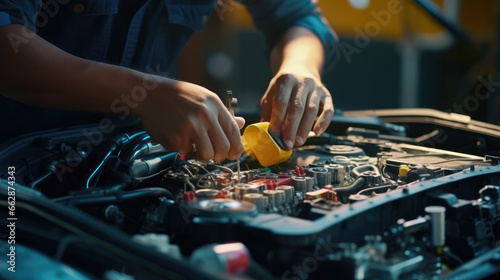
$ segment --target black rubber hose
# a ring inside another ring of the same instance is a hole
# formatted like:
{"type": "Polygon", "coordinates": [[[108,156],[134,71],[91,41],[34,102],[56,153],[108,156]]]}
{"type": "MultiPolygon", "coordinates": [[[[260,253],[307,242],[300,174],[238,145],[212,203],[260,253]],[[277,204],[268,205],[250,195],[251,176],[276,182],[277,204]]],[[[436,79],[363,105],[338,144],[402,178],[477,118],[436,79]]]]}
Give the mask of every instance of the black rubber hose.
{"type": "Polygon", "coordinates": [[[364,165],[356,167],[351,171],[351,177],[356,178],[358,178],[361,174],[362,173],[366,171],[372,171],[376,173],[376,175],[380,175],[379,169],[376,166],[372,165],[364,165]]]}
{"type": "MultiPolygon", "coordinates": [[[[105,225],[94,218],[76,209],[70,208],[54,202],[38,195],[26,192],[16,192],[16,212],[33,215],[39,217],[41,221],[57,224],[61,228],[67,230],[77,230],[82,233],[83,241],[92,246],[115,253],[119,250],[128,253],[120,256],[130,261],[133,254],[133,259],[137,265],[155,273],[167,279],[185,280],[190,279],[202,280],[203,279],[230,279],[224,275],[209,273],[205,271],[194,269],[191,264],[185,261],[175,259],[148,247],[131,241],[130,237],[122,232],[110,226],[105,225]],[[48,216],[49,215],[57,219],[57,221],[48,216]]],[[[0,199],[6,201],[7,188],[8,184],[0,182],[0,199]]]]}
{"type": "Polygon", "coordinates": [[[84,182],[84,187],[88,189],[91,187],[91,184],[99,170],[103,168],[104,162],[120,148],[127,143],[136,139],[143,136],[147,132],[140,132],[130,136],[126,133],[121,134],[108,141],[104,143],[105,147],[104,152],[101,153],[101,157],[97,160],[97,164],[88,174],[84,182]]]}
{"type": "Polygon", "coordinates": [[[69,196],[57,198],[52,200],[54,202],[74,205],[78,206],[79,205],[104,204],[108,204],[120,202],[126,202],[143,199],[158,197],[166,197],[171,200],[175,200],[174,195],[169,191],[165,189],[161,188],[146,188],[125,192],[121,191],[109,194],[90,194],[69,196]]]}
{"type": "Polygon", "coordinates": [[[360,177],[350,185],[346,187],[333,188],[332,191],[336,191],[338,198],[341,203],[347,203],[349,195],[357,193],[365,187],[365,179],[361,177],[360,177]]]}
{"type": "Polygon", "coordinates": [[[325,132],[319,136],[308,137],[303,145],[303,146],[314,145],[312,146],[329,145],[335,145],[337,142],[337,138],[335,135],[331,134],[325,132]]]}
{"type": "Polygon", "coordinates": [[[156,174],[161,171],[173,166],[178,155],[178,152],[169,152],[164,154],[152,157],[151,156],[142,158],[137,158],[135,162],[131,164],[132,171],[132,175],[134,179],[138,179],[156,174]]]}

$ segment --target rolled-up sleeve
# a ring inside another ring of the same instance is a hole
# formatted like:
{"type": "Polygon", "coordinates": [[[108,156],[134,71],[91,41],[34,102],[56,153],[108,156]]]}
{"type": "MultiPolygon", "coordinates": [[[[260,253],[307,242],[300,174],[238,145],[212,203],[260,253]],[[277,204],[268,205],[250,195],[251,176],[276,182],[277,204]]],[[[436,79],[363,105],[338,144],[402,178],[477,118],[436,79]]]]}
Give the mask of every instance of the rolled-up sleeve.
{"type": "Polygon", "coordinates": [[[337,37],[332,29],[317,7],[316,1],[310,0],[242,0],[252,17],[255,25],[264,34],[269,50],[277,43],[285,31],[291,27],[296,26],[300,26],[308,29],[317,35],[324,47],[326,57],[325,68],[329,68],[333,65],[336,47],[337,37]]]}
{"type": "Polygon", "coordinates": [[[37,16],[41,9],[42,4],[42,0],[0,0],[0,27],[12,24],[19,24],[24,26],[28,28],[34,32],[36,32],[36,22],[37,16]]]}

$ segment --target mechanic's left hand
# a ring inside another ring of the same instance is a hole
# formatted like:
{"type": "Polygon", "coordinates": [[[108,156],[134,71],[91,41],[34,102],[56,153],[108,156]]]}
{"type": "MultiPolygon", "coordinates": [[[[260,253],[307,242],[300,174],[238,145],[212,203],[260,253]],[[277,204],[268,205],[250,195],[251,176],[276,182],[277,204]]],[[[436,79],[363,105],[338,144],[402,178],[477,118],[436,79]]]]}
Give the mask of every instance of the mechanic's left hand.
{"type": "Polygon", "coordinates": [[[305,67],[299,65],[280,69],[271,81],[267,91],[261,100],[261,109],[262,121],[270,121],[270,129],[276,134],[281,136],[286,149],[292,149],[294,145],[303,145],[307,137],[320,110],[321,114],[315,124],[314,131],[317,136],[324,132],[330,123],[334,113],[332,98],[329,92],[323,85],[319,74],[311,72],[305,67]]]}

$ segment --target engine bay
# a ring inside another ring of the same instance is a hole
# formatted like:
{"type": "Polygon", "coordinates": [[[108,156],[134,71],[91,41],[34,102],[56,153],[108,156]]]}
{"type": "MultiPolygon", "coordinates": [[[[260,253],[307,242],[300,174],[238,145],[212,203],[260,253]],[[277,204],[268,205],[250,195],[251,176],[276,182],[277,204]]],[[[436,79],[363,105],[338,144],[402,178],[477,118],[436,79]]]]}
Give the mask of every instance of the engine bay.
{"type": "MultiPolygon", "coordinates": [[[[153,141],[146,132],[126,126],[118,127],[111,133],[104,133],[97,126],[33,135],[4,144],[0,150],[2,207],[9,207],[7,192],[15,190],[15,241],[19,267],[28,266],[27,260],[37,260],[15,275],[21,279],[32,278],[30,273],[59,275],[64,279],[435,279],[493,279],[500,274],[500,168],[499,163],[500,127],[465,121],[461,118],[437,115],[429,118],[401,111],[397,115],[393,112],[379,112],[369,117],[348,113],[336,116],[329,130],[321,136],[311,136],[302,147],[295,148],[290,161],[263,168],[254,157],[242,156],[239,161],[202,162],[166,149],[153,141]],[[15,188],[9,178],[15,177],[15,188]],[[242,173],[236,172],[238,163],[242,173]]],[[[7,211],[2,211],[2,222],[9,226],[7,211]]],[[[4,248],[10,248],[8,236],[0,244],[4,248]]]]}

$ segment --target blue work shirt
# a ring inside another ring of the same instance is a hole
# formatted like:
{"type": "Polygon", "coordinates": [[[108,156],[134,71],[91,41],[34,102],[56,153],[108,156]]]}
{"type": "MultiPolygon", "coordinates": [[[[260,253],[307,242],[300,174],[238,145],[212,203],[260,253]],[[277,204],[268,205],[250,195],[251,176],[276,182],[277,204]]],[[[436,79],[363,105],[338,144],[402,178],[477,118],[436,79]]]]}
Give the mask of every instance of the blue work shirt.
{"type": "MultiPolygon", "coordinates": [[[[112,63],[145,71],[149,67],[153,69],[157,67],[164,73],[169,67],[193,33],[202,29],[209,16],[215,10],[220,15],[231,10],[234,4],[225,4],[217,7],[217,0],[154,0],[132,1],[108,0],[50,0],[46,1],[24,0],[0,0],[0,26],[11,24],[24,25],[52,44],[76,56],[96,61],[112,63]],[[115,34],[123,34],[124,38],[117,45],[115,34]],[[131,16],[120,17],[123,13],[131,16]],[[117,58],[116,53],[122,56],[117,58]]],[[[269,49],[273,46],[285,31],[292,26],[300,26],[310,29],[319,37],[327,53],[327,64],[333,61],[333,55],[336,41],[333,33],[322,17],[312,0],[243,0],[254,20],[256,26],[265,36],[269,49]]]]}
{"type": "MultiPolygon", "coordinates": [[[[22,25],[35,32],[41,37],[65,51],[79,57],[96,61],[110,63],[143,71],[167,72],[170,66],[193,33],[202,29],[209,16],[215,11],[221,18],[231,12],[235,4],[225,4],[219,7],[216,0],[45,0],[0,0],[0,27],[11,24],[22,25]]],[[[257,27],[264,35],[267,43],[268,51],[278,41],[283,33],[292,26],[301,26],[309,29],[316,34],[321,41],[326,52],[327,66],[333,62],[336,38],[333,32],[321,15],[313,1],[309,0],[243,0],[257,27]]],[[[23,118],[18,120],[19,124],[13,126],[10,120],[10,127],[15,127],[15,131],[11,131],[9,137],[36,131],[100,121],[96,114],[86,114],[41,108],[22,104],[0,95],[2,122],[6,121],[3,116],[11,116],[23,111],[23,118]]],[[[0,143],[6,140],[5,136],[0,138],[0,143]]]]}

